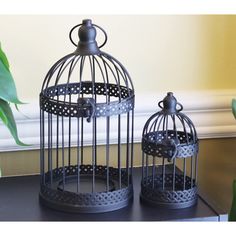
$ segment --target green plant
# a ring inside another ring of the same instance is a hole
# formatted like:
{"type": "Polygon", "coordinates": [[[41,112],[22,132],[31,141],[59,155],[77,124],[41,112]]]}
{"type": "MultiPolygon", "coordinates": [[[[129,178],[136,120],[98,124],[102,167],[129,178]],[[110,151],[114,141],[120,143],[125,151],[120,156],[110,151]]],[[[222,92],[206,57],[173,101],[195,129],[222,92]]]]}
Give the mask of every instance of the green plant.
{"type": "Polygon", "coordinates": [[[236,99],[232,99],[232,112],[236,120],[236,99]]]}
{"type": "Polygon", "coordinates": [[[18,98],[16,88],[10,69],[9,63],[7,58],[6,55],[1,48],[1,43],[0,45],[0,118],[4,124],[9,130],[11,134],[15,141],[18,145],[24,146],[27,145],[20,141],[18,136],[16,123],[11,109],[10,104],[15,104],[16,109],[18,104],[23,104],[18,98]]]}

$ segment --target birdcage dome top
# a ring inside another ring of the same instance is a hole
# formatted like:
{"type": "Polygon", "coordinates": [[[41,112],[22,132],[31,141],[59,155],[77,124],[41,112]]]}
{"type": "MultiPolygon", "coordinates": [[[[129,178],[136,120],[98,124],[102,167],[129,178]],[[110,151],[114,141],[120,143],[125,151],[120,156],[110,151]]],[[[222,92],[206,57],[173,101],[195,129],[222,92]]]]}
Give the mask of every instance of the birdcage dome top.
{"type": "Polygon", "coordinates": [[[181,112],[183,110],[183,106],[179,103],[177,101],[172,92],[168,92],[166,97],[161,101],[158,104],[161,110],[157,112],[150,117],[145,124],[143,131],[142,138],[142,150],[147,154],[154,156],[165,157],[169,159],[176,157],[180,158],[184,158],[189,156],[194,155],[198,152],[198,140],[197,133],[195,127],[193,123],[188,116],[181,112]]]}
{"type": "Polygon", "coordinates": [[[41,108],[48,112],[59,115],[68,116],[78,116],[87,117],[86,113],[93,113],[96,117],[121,114],[133,109],[134,105],[134,88],[129,74],[122,64],[112,56],[100,50],[107,40],[107,36],[104,30],[100,27],[92,23],[92,21],[86,19],[80,24],[73,27],[70,33],[70,38],[73,44],[76,45],[76,50],[57,61],[50,69],[47,74],[43,83],[40,96],[42,103],[41,108]],[[100,47],[96,41],[96,28],[100,29],[105,34],[105,41],[100,47]],[[72,34],[78,27],[79,42],[75,43],[72,38],[72,34]],[[79,109],[77,104],[80,104],[79,109]],[[90,111],[88,112],[88,106],[90,111]]]}

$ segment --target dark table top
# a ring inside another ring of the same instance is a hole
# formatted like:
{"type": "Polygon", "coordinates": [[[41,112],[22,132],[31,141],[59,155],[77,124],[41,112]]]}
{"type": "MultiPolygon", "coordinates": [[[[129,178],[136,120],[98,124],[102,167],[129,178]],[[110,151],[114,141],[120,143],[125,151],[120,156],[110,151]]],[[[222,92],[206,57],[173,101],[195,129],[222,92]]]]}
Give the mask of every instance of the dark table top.
{"type": "Polygon", "coordinates": [[[192,207],[179,210],[168,210],[142,204],[139,199],[140,189],[140,169],[135,167],[133,180],[134,182],[134,196],[133,203],[127,207],[116,211],[105,213],[86,214],[84,213],[79,214],[77,213],[66,213],[50,209],[39,204],[38,194],[39,192],[39,175],[0,178],[0,221],[176,221],[226,221],[228,217],[227,214],[216,208],[210,201],[203,198],[201,194],[199,196],[197,205],[192,207]]]}

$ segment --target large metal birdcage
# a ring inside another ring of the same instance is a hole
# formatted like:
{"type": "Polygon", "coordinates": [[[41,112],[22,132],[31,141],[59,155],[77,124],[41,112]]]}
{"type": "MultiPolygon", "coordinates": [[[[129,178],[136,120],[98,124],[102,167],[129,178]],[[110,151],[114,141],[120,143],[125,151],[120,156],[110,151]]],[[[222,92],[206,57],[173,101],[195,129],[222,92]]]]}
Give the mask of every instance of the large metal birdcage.
{"type": "Polygon", "coordinates": [[[40,95],[40,138],[41,152],[40,156],[41,168],[40,201],[49,207],[59,210],[71,212],[83,212],[87,213],[112,211],[127,206],[132,199],[133,195],[132,175],[133,157],[134,97],[134,88],[130,77],[127,71],[119,61],[112,56],[100,50],[107,40],[106,32],[90,20],[83,20],[81,24],[74,26],[70,32],[70,40],[77,47],[74,52],[65,56],[54,64],[46,75],[40,95]],[[106,37],[104,43],[99,47],[96,41],[96,28],[102,31],[106,37]],[[75,43],[73,39],[73,34],[78,28],[79,42],[75,43]],[[111,143],[117,144],[111,153],[111,143]],[[105,148],[98,146],[105,143],[105,148]],[[91,148],[85,147],[91,144],[91,148]]]}

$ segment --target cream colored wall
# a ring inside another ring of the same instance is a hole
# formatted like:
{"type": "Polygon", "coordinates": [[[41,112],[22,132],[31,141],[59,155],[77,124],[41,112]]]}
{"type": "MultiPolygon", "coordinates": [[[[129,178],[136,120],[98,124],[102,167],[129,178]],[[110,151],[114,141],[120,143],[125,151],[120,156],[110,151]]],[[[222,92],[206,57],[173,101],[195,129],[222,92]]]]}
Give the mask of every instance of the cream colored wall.
{"type": "MultiPolygon", "coordinates": [[[[142,93],[159,91],[231,89],[236,87],[236,16],[152,16],[79,16],[0,16],[0,39],[3,48],[8,55],[20,98],[29,102],[37,100],[40,89],[44,76],[52,64],[61,57],[75,49],[68,39],[68,33],[71,27],[79,23],[85,18],[92,18],[95,23],[103,27],[108,32],[108,41],[103,50],[112,54],[123,63],[132,76],[137,96],[142,93]]],[[[226,209],[229,209],[231,200],[231,184],[236,175],[236,164],[235,160],[236,146],[236,139],[210,139],[201,141],[200,145],[199,178],[199,187],[226,209]]],[[[26,151],[24,152],[12,152],[0,153],[0,164],[4,176],[30,174],[39,172],[39,151],[26,151]]],[[[139,166],[141,158],[140,145],[135,144],[135,165],[139,166]]]]}
{"type": "MultiPolygon", "coordinates": [[[[236,58],[236,16],[206,16],[202,15],[196,16],[108,16],[91,15],[63,16],[5,16],[1,15],[0,20],[0,41],[9,58],[20,97],[24,100],[29,102],[37,99],[44,76],[52,64],[61,57],[75,49],[69,40],[68,35],[70,29],[84,18],[92,18],[93,22],[101,26],[107,31],[108,41],[103,50],[112,54],[124,64],[132,76],[137,95],[148,91],[189,90],[198,90],[232,88],[236,88],[235,76],[236,72],[235,62],[236,58]]],[[[103,40],[100,36],[99,41],[103,40]]]]}

